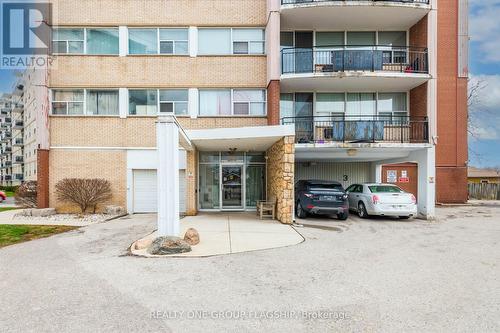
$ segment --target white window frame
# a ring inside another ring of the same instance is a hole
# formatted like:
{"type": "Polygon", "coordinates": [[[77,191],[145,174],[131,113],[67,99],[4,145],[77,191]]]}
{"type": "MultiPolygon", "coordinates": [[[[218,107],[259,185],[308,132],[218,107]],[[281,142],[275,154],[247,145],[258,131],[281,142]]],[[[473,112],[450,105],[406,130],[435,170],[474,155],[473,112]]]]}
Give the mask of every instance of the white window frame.
{"type": "Polygon", "coordinates": [[[104,115],[96,114],[89,114],[87,108],[87,96],[89,90],[94,91],[117,91],[119,94],[119,88],[52,88],[49,93],[50,99],[50,116],[77,117],[81,116],[98,117],[119,117],[119,109],[117,114],[104,115]],[[64,90],[68,91],[83,90],[84,94],[83,105],[83,114],[53,114],[53,102],[68,103],[72,103],[69,101],[57,101],[53,100],[53,91],[56,90],[62,91],[64,90]]]}
{"type": "Polygon", "coordinates": [[[144,88],[131,88],[126,90],[128,91],[127,95],[127,117],[149,117],[147,116],[156,117],[160,112],[159,91],[158,89],[144,88]],[[130,114],[130,91],[148,91],[148,90],[157,92],[156,93],[156,102],[157,110],[156,114],[150,114],[142,115],[134,114],[130,114]]]}
{"type": "Polygon", "coordinates": [[[158,114],[173,114],[179,117],[188,117],[190,116],[189,111],[189,89],[187,88],[176,88],[172,89],[166,88],[161,88],[163,89],[158,89],[158,114]],[[174,91],[172,90],[182,91],[180,90],[186,91],[187,95],[187,100],[183,101],[180,101],[160,100],[160,91],[174,91]],[[186,112],[187,110],[186,114],[177,114],[175,113],[176,105],[179,103],[186,103],[187,107],[186,112]],[[173,112],[171,113],[166,113],[168,112],[162,113],[161,110],[161,104],[172,104],[172,108],[173,112]]]}
{"type": "Polygon", "coordinates": [[[50,108],[51,112],[51,115],[60,116],[78,116],[85,115],[86,111],[86,93],[85,89],[52,89],[50,93],[51,99],[50,108]],[[78,90],[83,90],[83,100],[81,101],[64,101],[54,100],[54,91],[76,91],[78,90]],[[69,103],[82,103],[83,109],[83,113],[81,114],[68,114],[69,107],[69,103]],[[64,114],[53,114],[53,104],[56,103],[64,103],[66,106],[66,113],[64,114]]]}
{"type": "Polygon", "coordinates": [[[163,28],[158,28],[157,34],[158,42],[158,54],[165,55],[185,56],[189,56],[190,52],[189,33],[189,27],[176,27],[178,28],[172,27],[161,27],[163,28]],[[169,30],[180,29],[186,30],[187,36],[188,39],[184,40],[173,40],[161,39],[160,36],[160,31],[161,29],[165,30],[169,30]],[[161,42],[172,42],[173,46],[173,53],[161,53],[161,48],[160,50],[161,42]],[[186,42],[187,46],[187,51],[186,53],[178,54],[174,51],[176,51],[176,43],[179,42],[186,42]]]}
{"type": "MultiPolygon", "coordinates": [[[[119,56],[119,49],[117,54],[89,54],[87,51],[87,30],[112,29],[116,29],[119,33],[119,27],[117,26],[113,26],[111,27],[84,27],[86,28],[78,27],[54,27],[54,29],[83,29],[84,36],[83,37],[83,53],[67,53],[69,52],[63,53],[53,52],[54,55],[90,55],[94,56],[99,55],[114,56],[119,56]]],[[[51,43],[57,42],[66,41],[66,51],[68,51],[69,47],[69,46],[68,42],[73,41],[82,41],[80,40],[56,40],[52,39],[51,43]]],[[[118,38],[120,39],[120,37],[118,34],[118,38]]]]}
{"type": "MultiPolygon", "coordinates": [[[[243,56],[250,55],[266,55],[266,47],[265,32],[265,28],[261,27],[230,27],[232,28],[224,27],[201,27],[197,30],[212,29],[210,30],[219,29],[229,29],[230,33],[230,52],[227,54],[211,54],[199,53],[198,56],[204,56],[225,55],[243,56]],[[233,30],[237,30],[250,29],[258,29],[263,31],[263,41],[252,40],[248,41],[238,40],[234,40],[233,35],[233,30]],[[256,42],[263,42],[263,53],[250,53],[250,48],[248,43],[248,53],[234,53],[234,42],[248,42],[246,43],[256,42]]],[[[199,50],[199,44],[198,47],[199,50]]]]}
{"type": "Polygon", "coordinates": [[[201,114],[201,107],[198,108],[198,117],[267,117],[267,89],[263,88],[262,89],[256,88],[247,88],[249,89],[241,88],[230,88],[232,89],[224,88],[211,88],[207,89],[199,89],[198,104],[201,105],[200,101],[201,97],[201,92],[206,91],[230,91],[230,115],[222,115],[218,114],[214,115],[205,115],[201,114]],[[234,101],[234,91],[245,90],[264,91],[264,101],[234,101]],[[264,104],[264,109],[265,111],[263,115],[250,115],[250,103],[259,103],[264,104]],[[234,114],[234,103],[249,103],[249,113],[240,115],[241,114],[234,114]]]}
{"type": "Polygon", "coordinates": [[[87,53],[86,52],[86,29],[84,28],[68,27],[58,27],[54,29],[60,30],[63,29],[67,29],[67,30],[71,29],[76,30],[74,29],[82,30],[83,34],[83,40],[79,40],[59,39],[52,39],[52,48],[54,48],[53,46],[55,42],[65,42],[66,48],[66,52],[60,53],[62,52],[54,52],[52,53],[58,55],[75,54],[79,55],[87,53]],[[83,53],[69,53],[69,43],[71,42],[82,42],[83,44],[83,53]]]}
{"type": "Polygon", "coordinates": [[[267,114],[267,91],[264,89],[246,89],[238,88],[236,89],[232,89],[231,92],[231,107],[232,115],[235,116],[266,116],[267,114]],[[239,101],[234,99],[234,92],[236,91],[256,91],[263,92],[264,94],[264,99],[263,101],[251,100],[247,101],[243,100],[239,101]],[[248,114],[234,114],[234,106],[236,103],[241,104],[247,104],[248,106],[248,114]],[[263,104],[265,113],[261,115],[253,115],[250,113],[252,104],[263,104]]]}

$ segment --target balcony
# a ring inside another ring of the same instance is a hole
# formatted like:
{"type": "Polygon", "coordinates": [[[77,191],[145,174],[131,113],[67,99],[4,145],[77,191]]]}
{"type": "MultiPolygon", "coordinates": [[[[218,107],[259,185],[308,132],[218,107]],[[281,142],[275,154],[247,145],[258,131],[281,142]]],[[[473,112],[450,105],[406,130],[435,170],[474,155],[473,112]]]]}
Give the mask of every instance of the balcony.
{"type": "Polygon", "coordinates": [[[319,30],[344,30],[347,28],[353,30],[362,30],[368,27],[376,27],[381,30],[406,30],[415,24],[425,16],[430,11],[431,7],[428,0],[393,0],[389,1],[371,0],[364,1],[360,0],[281,0],[281,19],[282,29],[310,30],[314,29],[319,30]]]}
{"type": "Polygon", "coordinates": [[[24,110],[24,105],[22,103],[19,103],[15,104],[12,110],[15,113],[22,113],[24,110]]]}
{"type": "Polygon", "coordinates": [[[387,116],[352,116],[344,115],[342,116],[321,116],[299,117],[286,117],[281,120],[283,125],[290,124],[294,124],[296,131],[296,143],[305,144],[346,143],[354,144],[373,143],[398,143],[402,144],[417,143],[429,143],[429,129],[427,117],[422,117],[400,116],[395,117],[387,116]]]}
{"type": "Polygon", "coordinates": [[[16,180],[20,180],[21,182],[24,178],[24,175],[22,174],[14,174],[15,181],[16,180]]]}
{"type": "Polygon", "coordinates": [[[9,108],[3,108],[0,110],[0,114],[2,115],[6,115],[9,114],[10,110],[9,108]]]}
{"type": "Polygon", "coordinates": [[[23,129],[24,125],[24,122],[22,121],[15,121],[14,124],[14,129],[23,129]]]}
{"type": "Polygon", "coordinates": [[[13,180],[12,179],[12,175],[5,175],[4,178],[4,180],[9,181],[13,180]]]}
{"type": "Polygon", "coordinates": [[[14,161],[15,164],[21,164],[25,161],[24,160],[23,156],[15,156],[14,161]]]}
{"type": "Polygon", "coordinates": [[[345,45],[310,49],[304,48],[286,48],[281,51],[282,79],[282,87],[287,91],[295,91],[304,89],[313,90],[322,90],[326,85],[330,90],[351,91],[367,90],[378,91],[394,91],[409,90],[427,81],[430,77],[428,73],[428,52],[426,48],[410,47],[380,46],[345,45]]]}
{"type": "Polygon", "coordinates": [[[14,146],[23,146],[23,139],[21,138],[16,138],[13,143],[14,146]]]}

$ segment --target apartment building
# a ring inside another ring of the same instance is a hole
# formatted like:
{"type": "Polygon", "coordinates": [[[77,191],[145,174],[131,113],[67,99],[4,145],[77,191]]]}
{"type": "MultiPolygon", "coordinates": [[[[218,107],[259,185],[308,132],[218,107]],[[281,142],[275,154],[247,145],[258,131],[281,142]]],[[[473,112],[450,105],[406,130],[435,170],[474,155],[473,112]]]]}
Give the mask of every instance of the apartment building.
{"type": "Polygon", "coordinates": [[[1,161],[1,169],[0,173],[2,186],[16,186],[21,184],[24,180],[24,148],[23,144],[24,128],[23,116],[24,114],[24,91],[23,78],[19,77],[14,86],[12,93],[3,95],[0,104],[2,104],[1,115],[0,117],[2,121],[0,133],[1,139],[0,157],[1,161]]]}
{"type": "Polygon", "coordinates": [[[56,182],[66,177],[101,177],[111,181],[113,189],[112,203],[125,206],[129,212],[156,212],[163,203],[157,179],[168,169],[175,188],[171,206],[187,214],[208,211],[255,209],[256,202],[265,198],[276,200],[278,220],[292,223],[294,206],[293,189],[295,180],[308,178],[340,180],[345,185],[365,181],[386,181],[396,183],[417,194],[420,215],[433,217],[435,202],[462,202],[467,200],[466,175],[467,147],[466,121],[467,39],[467,2],[454,0],[363,1],[283,0],[202,0],[54,1],[53,66],[46,75],[47,85],[47,118],[40,117],[37,133],[39,206],[54,206],[63,211],[74,208],[57,201],[54,191],[56,182]],[[173,124],[180,130],[172,137],[166,129],[173,124]],[[173,148],[179,155],[161,155],[173,148]],[[163,119],[163,115],[175,115],[175,120],[163,119]]]}

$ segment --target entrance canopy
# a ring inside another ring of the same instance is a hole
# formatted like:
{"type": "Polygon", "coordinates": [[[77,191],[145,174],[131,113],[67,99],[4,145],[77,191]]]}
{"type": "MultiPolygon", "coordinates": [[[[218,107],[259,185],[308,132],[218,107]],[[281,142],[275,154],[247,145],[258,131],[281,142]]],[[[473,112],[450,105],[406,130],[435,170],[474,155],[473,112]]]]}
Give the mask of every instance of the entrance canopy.
{"type": "Polygon", "coordinates": [[[265,151],[282,138],[286,136],[291,136],[295,135],[295,129],[293,125],[279,125],[275,126],[262,126],[231,128],[220,128],[196,130],[185,130],[192,144],[200,151],[229,151],[236,148],[239,151],[265,151]]]}

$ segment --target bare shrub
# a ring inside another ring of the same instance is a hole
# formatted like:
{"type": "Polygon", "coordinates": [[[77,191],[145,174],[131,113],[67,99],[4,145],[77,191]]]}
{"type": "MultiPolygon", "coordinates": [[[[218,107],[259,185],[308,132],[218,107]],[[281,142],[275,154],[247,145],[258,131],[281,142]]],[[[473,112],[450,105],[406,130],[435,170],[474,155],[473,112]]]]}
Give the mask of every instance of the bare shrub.
{"type": "Polygon", "coordinates": [[[112,195],[111,192],[111,185],[109,181],[104,179],[90,179],[70,178],[66,178],[56,183],[56,193],[58,200],[75,204],[79,206],[81,210],[81,213],[85,213],[90,207],[95,214],[97,204],[98,205],[110,199],[112,195]]]}
{"type": "Polygon", "coordinates": [[[21,184],[15,191],[15,200],[17,204],[23,207],[28,208],[33,208],[37,207],[37,181],[26,181],[21,184]]]}

